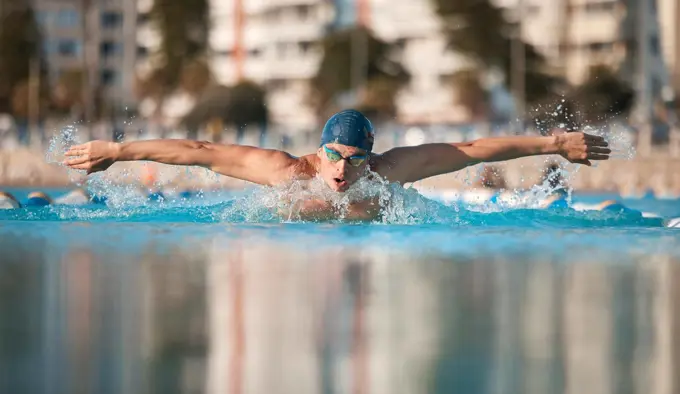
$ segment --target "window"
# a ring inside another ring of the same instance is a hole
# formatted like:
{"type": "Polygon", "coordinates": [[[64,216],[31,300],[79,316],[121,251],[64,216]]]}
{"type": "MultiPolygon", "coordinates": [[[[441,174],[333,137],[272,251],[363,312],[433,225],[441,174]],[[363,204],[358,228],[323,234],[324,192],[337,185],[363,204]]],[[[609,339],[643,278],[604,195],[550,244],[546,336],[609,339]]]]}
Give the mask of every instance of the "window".
{"type": "Polygon", "coordinates": [[[313,45],[313,43],[312,42],[304,41],[298,43],[299,50],[304,54],[306,54],[312,49],[313,45]]]}
{"type": "Polygon", "coordinates": [[[40,11],[38,12],[37,12],[35,17],[38,24],[43,28],[49,26],[51,23],[51,13],[48,11],[40,11]]]}
{"type": "Polygon", "coordinates": [[[144,57],[148,56],[148,48],[140,46],[138,46],[137,49],[137,56],[140,57],[144,57]]]}
{"type": "Polygon", "coordinates": [[[56,22],[57,22],[57,26],[62,27],[75,27],[79,25],[79,15],[77,11],[70,9],[62,9],[57,13],[57,17],[56,22]]]}
{"type": "Polygon", "coordinates": [[[405,38],[399,38],[394,41],[393,46],[396,50],[402,51],[405,49],[408,42],[409,41],[405,38]]]}
{"type": "Polygon", "coordinates": [[[217,55],[223,57],[227,58],[233,55],[233,51],[231,50],[220,50],[222,51],[217,51],[217,55]]]}
{"type": "Polygon", "coordinates": [[[295,9],[299,20],[305,20],[309,18],[310,12],[310,6],[306,5],[299,5],[295,7],[295,9]]]}
{"type": "Polygon", "coordinates": [[[148,23],[151,19],[151,18],[149,13],[141,13],[139,14],[138,15],[137,20],[139,24],[143,24],[148,23]]]}
{"type": "Polygon", "coordinates": [[[601,12],[613,12],[617,4],[617,1],[600,1],[598,2],[589,2],[585,4],[585,11],[594,13],[601,12]]]}
{"type": "Polygon", "coordinates": [[[101,18],[101,24],[103,28],[114,28],[119,27],[122,23],[122,15],[117,12],[111,12],[107,11],[102,13],[101,18]]]}
{"type": "Polygon", "coordinates": [[[48,55],[56,52],[56,45],[55,41],[47,39],[42,40],[42,49],[43,53],[48,55]]]}
{"type": "Polygon", "coordinates": [[[284,79],[271,79],[266,82],[266,86],[267,90],[271,90],[274,91],[279,90],[283,90],[287,89],[288,85],[288,81],[284,79]]]}
{"type": "Polygon", "coordinates": [[[59,55],[71,57],[80,55],[82,47],[81,43],[75,40],[71,39],[63,39],[57,42],[57,51],[59,55]]]}
{"type": "Polygon", "coordinates": [[[100,44],[100,53],[102,57],[108,57],[116,55],[122,52],[122,48],[120,44],[120,43],[112,41],[105,41],[100,44]]]}
{"type": "Polygon", "coordinates": [[[651,55],[656,56],[658,56],[660,52],[660,46],[659,37],[655,35],[651,37],[650,38],[649,47],[649,51],[651,55]]]}
{"type": "Polygon", "coordinates": [[[253,57],[257,57],[261,55],[261,49],[257,48],[256,48],[248,51],[248,56],[253,57]]]}
{"type": "Polygon", "coordinates": [[[112,85],[118,82],[118,73],[115,71],[107,69],[105,69],[101,71],[101,83],[104,85],[112,85]]]}
{"type": "Polygon", "coordinates": [[[596,42],[588,44],[588,49],[592,52],[611,52],[613,49],[613,43],[609,42],[596,42]]]}

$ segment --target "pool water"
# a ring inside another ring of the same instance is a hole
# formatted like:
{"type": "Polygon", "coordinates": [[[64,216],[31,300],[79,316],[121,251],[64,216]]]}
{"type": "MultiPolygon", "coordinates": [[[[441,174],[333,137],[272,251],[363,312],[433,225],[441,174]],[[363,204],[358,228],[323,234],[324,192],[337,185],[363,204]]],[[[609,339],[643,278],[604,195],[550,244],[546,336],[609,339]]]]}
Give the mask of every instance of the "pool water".
{"type": "MultiPolygon", "coordinates": [[[[517,207],[473,207],[411,192],[393,196],[398,206],[375,223],[311,223],[280,219],[252,193],[213,193],[194,200],[171,199],[155,204],[123,194],[108,205],[54,206],[0,211],[0,392],[187,393],[505,393],[624,392],[665,393],[680,389],[676,374],[680,352],[671,339],[680,332],[680,293],[680,229],[663,227],[663,218],[680,217],[680,200],[621,199],[626,206],[646,213],[644,217],[624,213],[517,207]]],[[[574,194],[572,204],[594,205],[613,196],[574,194]]],[[[9,190],[23,201],[28,190],[9,190]]],[[[68,191],[50,190],[51,197],[68,191]]]]}

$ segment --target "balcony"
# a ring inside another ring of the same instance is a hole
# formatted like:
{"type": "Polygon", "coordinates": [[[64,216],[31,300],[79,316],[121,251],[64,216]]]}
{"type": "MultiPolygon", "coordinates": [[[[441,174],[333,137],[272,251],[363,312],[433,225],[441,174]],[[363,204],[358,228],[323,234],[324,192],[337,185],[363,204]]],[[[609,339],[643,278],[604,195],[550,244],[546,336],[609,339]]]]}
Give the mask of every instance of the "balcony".
{"type": "Polygon", "coordinates": [[[614,41],[620,37],[620,31],[622,20],[613,15],[590,16],[586,15],[582,15],[574,18],[570,27],[568,37],[569,41],[576,44],[580,44],[594,42],[609,42],[614,41]]]}

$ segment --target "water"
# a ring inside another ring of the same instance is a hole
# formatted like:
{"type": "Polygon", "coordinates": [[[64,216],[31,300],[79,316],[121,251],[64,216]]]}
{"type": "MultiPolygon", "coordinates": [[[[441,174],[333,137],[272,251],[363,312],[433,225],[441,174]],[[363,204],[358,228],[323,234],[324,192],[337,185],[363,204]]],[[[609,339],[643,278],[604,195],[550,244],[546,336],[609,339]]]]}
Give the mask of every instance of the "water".
{"type": "MultiPolygon", "coordinates": [[[[476,206],[424,197],[415,191],[382,190],[393,202],[377,222],[305,222],[274,214],[280,196],[273,192],[208,193],[190,201],[168,195],[163,203],[150,203],[136,195],[132,187],[110,190],[113,204],[0,210],[0,393],[447,393],[545,393],[590,392],[668,393],[680,389],[675,373],[680,355],[672,340],[680,326],[680,306],[675,288],[680,281],[680,230],[663,227],[662,217],[680,217],[680,201],[652,199],[624,200],[625,205],[645,212],[647,217],[607,212],[476,206]]],[[[572,204],[594,204],[612,196],[574,194],[572,204]]],[[[28,190],[11,190],[22,201],[28,190]]],[[[48,190],[54,198],[68,191],[48,190]]]]}

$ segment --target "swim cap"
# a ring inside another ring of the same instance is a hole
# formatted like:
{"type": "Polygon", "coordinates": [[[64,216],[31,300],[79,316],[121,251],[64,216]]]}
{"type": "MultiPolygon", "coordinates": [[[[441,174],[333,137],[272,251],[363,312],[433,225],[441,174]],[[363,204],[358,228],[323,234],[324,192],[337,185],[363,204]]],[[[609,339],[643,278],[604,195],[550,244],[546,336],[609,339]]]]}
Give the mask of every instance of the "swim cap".
{"type": "Polygon", "coordinates": [[[339,112],[330,117],[325,125],[322,133],[320,146],[330,143],[336,143],[366,150],[368,152],[372,151],[374,139],[374,130],[372,124],[363,114],[358,111],[349,109],[339,112]]]}
{"type": "Polygon", "coordinates": [[[41,207],[49,205],[53,202],[52,201],[49,196],[42,192],[31,192],[28,196],[25,206],[30,207],[41,207]]]}

